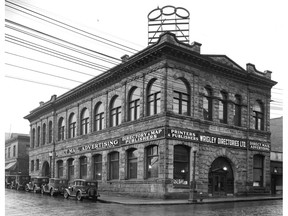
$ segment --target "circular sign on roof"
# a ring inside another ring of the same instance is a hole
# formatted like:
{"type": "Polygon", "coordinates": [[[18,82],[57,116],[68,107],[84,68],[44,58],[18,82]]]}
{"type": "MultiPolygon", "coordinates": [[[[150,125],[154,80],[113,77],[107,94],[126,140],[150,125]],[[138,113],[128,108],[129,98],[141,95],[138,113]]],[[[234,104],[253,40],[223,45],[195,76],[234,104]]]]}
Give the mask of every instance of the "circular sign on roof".
{"type": "Polygon", "coordinates": [[[167,16],[175,15],[180,18],[185,19],[189,18],[190,14],[188,10],[182,7],[176,7],[169,5],[167,6],[163,6],[165,7],[159,8],[159,7],[151,11],[148,15],[148,17],[149,21],[153,21],[156,20],[162,16],[162,15],[167,16]]]}

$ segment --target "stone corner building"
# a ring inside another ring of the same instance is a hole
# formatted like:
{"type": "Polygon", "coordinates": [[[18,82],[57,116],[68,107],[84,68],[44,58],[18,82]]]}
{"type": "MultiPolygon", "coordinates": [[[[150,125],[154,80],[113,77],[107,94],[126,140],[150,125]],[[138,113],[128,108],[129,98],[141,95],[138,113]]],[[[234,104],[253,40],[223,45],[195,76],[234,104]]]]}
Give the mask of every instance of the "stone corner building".
{"type": "Polygon", "coordinates": [[[29,120],[31,125],[30,160],[30,176],[41,176],[63,177],[72,180],[76,178],[98,179],[101,192],[115,192],[140,196],[165,198],[178,197],[187,198],[193,176],[194,154],[196,190],[208,196],[248,195],[258,193],[270,193],[270,131],[269,126],[271,89],[277,82],[271,81],[271,71],[258,72],[253,64],[247,64],[246,71],[225,55],[204,55],[200,53],[201,44],[195,42],[190,45],[179,42],[173,34],[168,32],[161,35],[158,42],[130,57],[126,56],[121,64],[58,97],[54,94],[51,99],[29,113],[25,118],[29,120]]]}

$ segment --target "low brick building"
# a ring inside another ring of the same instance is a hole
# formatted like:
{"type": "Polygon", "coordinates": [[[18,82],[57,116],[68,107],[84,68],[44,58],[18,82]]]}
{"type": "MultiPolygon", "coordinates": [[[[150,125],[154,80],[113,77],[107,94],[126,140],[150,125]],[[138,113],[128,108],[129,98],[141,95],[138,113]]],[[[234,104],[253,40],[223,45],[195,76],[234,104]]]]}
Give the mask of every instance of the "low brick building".
{"type": "Polygon", "coordinates": [[[245,70],[225,55],[205,55],[200,52],[201,44],[195,42],[190,45],[179,42],[173,33],[168,32],[161,35],[158,42],[130,57],[125,56],[121,64],[58,97],[54,96],[49,100],[30,112],[25,118],[29,120],[31,126],[30,175],[43,175],[68,178],[70,180],[77,178],[97,179],[101,191],[124,193],[139,196],[168,198],[173,197],[188,197],[192,179],[195,178],[196,190],[208,196],[221,196],[260,193],[270,193],[270,103],[271,89],[277,82],[271,81],[271,71],[260,72],[250,63],[245,70]]]}
{"type": "Polygon", "coordinates": [[[5,175],[28,175],[29,173],[29,155],[28,151],[30,144],[30,137],[28,134],[10,133],[5,134],[5,175]]]}

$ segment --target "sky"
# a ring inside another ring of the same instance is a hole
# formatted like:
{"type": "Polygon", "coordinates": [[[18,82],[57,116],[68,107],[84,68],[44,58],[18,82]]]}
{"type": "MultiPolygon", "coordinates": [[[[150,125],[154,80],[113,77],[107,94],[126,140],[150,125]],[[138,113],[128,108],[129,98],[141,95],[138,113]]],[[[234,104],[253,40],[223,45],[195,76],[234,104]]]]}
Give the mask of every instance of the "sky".
{"type": "Polygon", "coordinates": [[[4,58],[1,82],[4,108],[2,112],[4,121],[2,125],[4,132],[29,133],[29,121],[23,118],[39,105],[39,101],[48,102],[53,94],[58,96],[114,66],[122,56],[126,54],[130,55],[145,48],[148,43],[148,13],[159,6],[160,8],[167,5],[186,8],[190,13],[190,44],[194,41],[202,43],[201,54],[222,54],[226,55],[246,70],[246,63],[253,63],[260,72],[267,70],[272,71],[272,79],[279,83],[272,89],[272,103],[271,118],[283,116],[283,100],[286,89],[287,57],[287,23],[288,17],[284,0],[273,1],[261,0],[244,0],[240,1],[222,0],[218,1],[208,0],[195,1],[191,0],[175,1],[164,0],[140,1],[124,0],[120,1],[76,0],[51,0],[47,1],[31,0],[7,0],[3,6],[5,13],[5,23],[3,39],[4,51],[4,58]],[[64,47],[59,47],[59,38],[64,41],[75,44],[86,48],[85,53],[80,53],[64,47]],[[69,60],[54,56],[47,49],[52,49],[79,58],[76,60],[69,60]],[[70,27],[65,26],[56,21],[70,25],[70,27]],[[105,58],[104,62],[96,58],[105,58]],[[96,55],[92,50],[102,54],[96,55]]]}

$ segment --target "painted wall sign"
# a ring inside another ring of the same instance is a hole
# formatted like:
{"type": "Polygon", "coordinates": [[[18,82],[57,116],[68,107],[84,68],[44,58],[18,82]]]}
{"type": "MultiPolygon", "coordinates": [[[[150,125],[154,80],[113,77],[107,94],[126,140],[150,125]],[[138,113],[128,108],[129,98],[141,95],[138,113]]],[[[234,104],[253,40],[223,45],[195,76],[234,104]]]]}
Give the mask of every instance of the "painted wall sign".
{"type": "Polygon", "coordinates": [[[178,139],[187,140],[198,141],[199,139],[199,138],[196,133],[182,130],[174,129],[168,129],[167,132],[167,137],[170,138],[174,138],[178,139]]]}
{"type": "Polygon", "coordinates": [[[144,132],[142,132],[125,136],[121,138],[121,144],[131,144],[145,141],[149,141],[161,138],[164,138],[165,132],[164,128],[160,128],[162,129],[156,129],[144,132]]]}
{"type": "Polygon", "coordinates": [[[255,141],[249,141],[249,146],[250,150],[255,150],[264,151],[268,151],[269,153],[270,149],[270,144],[267,144],[255,141]]]}

